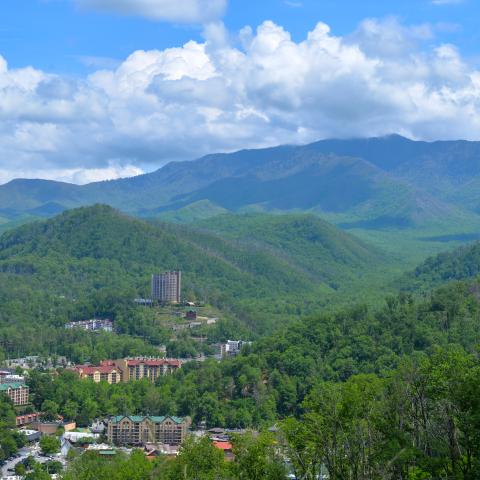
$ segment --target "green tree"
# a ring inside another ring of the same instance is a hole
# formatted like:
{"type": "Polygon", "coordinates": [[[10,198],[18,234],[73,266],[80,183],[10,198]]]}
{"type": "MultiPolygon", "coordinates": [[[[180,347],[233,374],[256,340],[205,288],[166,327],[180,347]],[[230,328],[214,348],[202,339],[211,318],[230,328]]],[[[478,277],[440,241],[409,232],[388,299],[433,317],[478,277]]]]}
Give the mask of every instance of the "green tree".
{"type": "Polygon", "coordinates": [[[269,433],[262,433],[257,436],[251,433],[247,433],[243,435],[236,435],[233,441],[235,458],[232,468],[236,478],[240,480],[284,480],[286,477],[286,468],[283,460],[277,452],[277,444],[274,436],[269,433]]]}
{"type": "Polygon", "coordinates": [[[42,404],[41,409],[43,414],[43,418],[46,420],[55,420],[58,418],[59,410],[59,405],[55,402],[51,400],[45,400],[42,404]]]}
{"type": "Polygon", "coordinates": [[[168,472],[165,478],[169,480],[223,480],[226,473],[226,465],[223,452],[214,446],[208,437],[204,437],[197,439],[189,436],[182,446],[179,455],[171,465],[167,468],[168,472]]]}
{"type": "Polygon", "coordinates": [[[39,443],[41,450],[43,454],[48,455],[53,454],[59,452],[60,448],[60,442],[58,438],[54,436],[49,436],[45,435],[43,436],[42,436],[39,443]]]}

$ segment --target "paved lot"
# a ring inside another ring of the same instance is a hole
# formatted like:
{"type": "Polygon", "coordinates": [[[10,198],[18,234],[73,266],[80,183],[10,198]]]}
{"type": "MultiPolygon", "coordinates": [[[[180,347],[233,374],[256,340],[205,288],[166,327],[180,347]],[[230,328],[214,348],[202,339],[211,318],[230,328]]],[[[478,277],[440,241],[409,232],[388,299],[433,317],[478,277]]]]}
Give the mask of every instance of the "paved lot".
{"type": "Polygon", "coordinates": [[[2,479],[14,475],[14,469],[16,464],[21,461],[25,459],[30,455],[35,455],[39,452],[37,444],[33,446],[28,446],[21,449],[17,452],[21,455],[20,456],[6,461],[2,468],[2,479]]]}

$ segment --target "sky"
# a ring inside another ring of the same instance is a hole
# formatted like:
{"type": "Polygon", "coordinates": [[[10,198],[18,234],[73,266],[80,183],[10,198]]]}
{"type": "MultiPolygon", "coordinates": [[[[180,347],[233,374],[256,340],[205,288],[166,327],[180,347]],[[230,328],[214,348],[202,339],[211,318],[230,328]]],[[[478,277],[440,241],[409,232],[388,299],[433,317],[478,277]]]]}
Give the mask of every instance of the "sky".
{"type": "Polygon", "coordinates": [[[477,26],[480,10],[479,0],[32,0],[0,0],[0,184],[15,178],[44,178],[79,183],[129,176],[154,170],[171,161],[194,159],[208,153],[285,144],[300,144],[322,139],[378,136],[395,133],[422,140],[459,139],[480,140],[480,31],[477,26]]]}

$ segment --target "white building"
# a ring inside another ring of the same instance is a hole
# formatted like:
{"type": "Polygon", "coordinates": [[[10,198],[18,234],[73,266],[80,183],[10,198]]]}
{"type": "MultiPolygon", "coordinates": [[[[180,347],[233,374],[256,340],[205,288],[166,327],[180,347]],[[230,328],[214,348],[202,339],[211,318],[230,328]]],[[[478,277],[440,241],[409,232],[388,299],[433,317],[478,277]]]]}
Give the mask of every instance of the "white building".
{"type": "Polygon", "coordinates": [[[239,354],[242,349],[245,345],[251,345],[252,342],[242,341],[243,340],[236,341],[228,340],[226,343],[221,345],[221,355],[223,358],[235,356],[239,354]]]}
{"type": "Polygon", "coordinates": [[[100,331],[113,332],[113,322],[108,319],[94,319],[96,318],[88,320],[75,322],[70,322],[65,325],[65,329],[81,329],[91,331],[100,331]]]}

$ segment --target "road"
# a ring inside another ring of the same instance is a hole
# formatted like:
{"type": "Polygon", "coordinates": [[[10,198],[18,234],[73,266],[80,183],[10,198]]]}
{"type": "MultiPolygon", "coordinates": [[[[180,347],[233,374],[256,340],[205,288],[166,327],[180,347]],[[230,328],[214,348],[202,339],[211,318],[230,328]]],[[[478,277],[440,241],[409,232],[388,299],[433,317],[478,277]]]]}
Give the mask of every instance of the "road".
{"type": "Polygon", "coordinates": [[[16,464],[21,461],[27,458],[28,456],[37,454],[39,450],[38,444],[31,446],[27,446],[19,449],[18,453],[20,456],[6,461],[2,468],[2,479],[14,475],[14,469],[16,464]],[[7,470],[11,469],[11,471],[7,470]]]}

